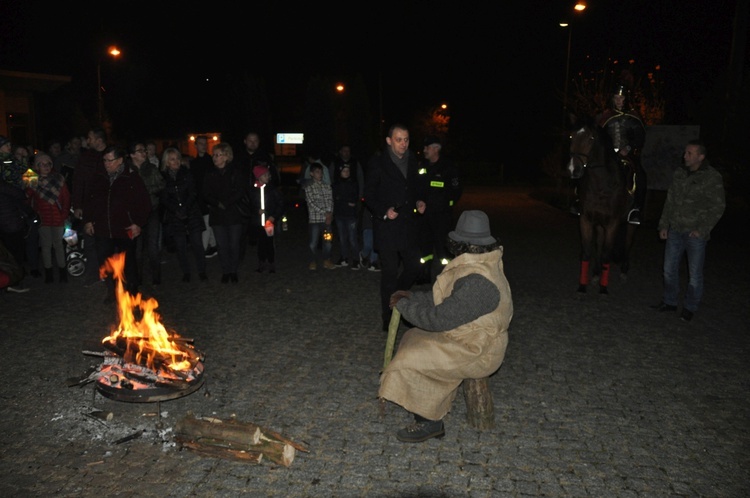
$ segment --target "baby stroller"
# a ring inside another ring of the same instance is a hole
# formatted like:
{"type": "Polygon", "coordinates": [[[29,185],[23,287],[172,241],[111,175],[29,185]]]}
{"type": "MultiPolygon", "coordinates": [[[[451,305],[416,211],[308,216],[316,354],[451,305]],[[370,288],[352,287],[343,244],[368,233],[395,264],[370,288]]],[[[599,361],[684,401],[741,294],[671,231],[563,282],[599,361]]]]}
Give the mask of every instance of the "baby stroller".
{"type": "Polygon", "coordinates": [[[82,229],[82,221],[76,218],[71,209],[71,213],[66,222],[63,237],[66,243],[65,249],[66,255],[66,265],[67,271],[71,276],[76,277],[83,275],[86,268],[86,259],[84,253],[84,242],[82,237],[79,237],[79,230],[82,229]]]}

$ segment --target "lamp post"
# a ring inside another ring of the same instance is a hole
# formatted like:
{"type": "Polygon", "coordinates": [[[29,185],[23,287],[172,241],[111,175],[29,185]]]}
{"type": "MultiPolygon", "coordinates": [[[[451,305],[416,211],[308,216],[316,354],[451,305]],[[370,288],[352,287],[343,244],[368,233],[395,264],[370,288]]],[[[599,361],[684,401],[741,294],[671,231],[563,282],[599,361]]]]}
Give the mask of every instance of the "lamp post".
{"type": "MultiPolygon", "coordinates": [[[[97,102],[98,108],[98,118],[100,126],[103,122],[104,109],[102,88],[101,75],[101,59],[97,64],[97,80],[98,98],[97,102]]],[[[110,46],[107,51],[107,53],[115,58],[121,54],[120,50],[115,46],[110,46]]]]}
{"type": "MultiPolygon", "coordinates": [[[[571,42],[572,40],[572,24],[567,22],[559,22],[560,26],[568,29],[567,49],[566,60],[566,65],[564,86],[563,109],[563,119],[562,123],[564,130],[567,117],[568,107],[568,91],[570,68],[571,42]]],[[[586,8],[586,3],[583,1],[578,1],[573,8],[574,12],[583,12],[586,8]]]]}

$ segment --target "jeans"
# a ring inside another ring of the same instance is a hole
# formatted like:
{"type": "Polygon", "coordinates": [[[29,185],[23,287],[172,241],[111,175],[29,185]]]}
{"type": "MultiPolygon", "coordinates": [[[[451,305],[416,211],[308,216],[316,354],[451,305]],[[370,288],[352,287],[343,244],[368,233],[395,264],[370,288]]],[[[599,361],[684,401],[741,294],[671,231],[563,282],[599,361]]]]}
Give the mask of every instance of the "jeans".
{"type": "Polygon", "coordinates": [[[683,308],[693,312],[697,311],[704,289],[703,267],[704,265],[707,240],[696,237],[690,237],[688,232],[681,233],[670,230],[666,242],[663,273],[664,287],[663,302],[668,305],[676,306],[678,302],[678,295],[680,288],[679,268],[682,260],[683,254],[687,254],[688,270],[688,285],[683,304],[683,308]]]}
{"type": "Polygon", "coordinates": [[[146,223],[142,228],[141,235],[136,239],[137,243],[137,254],[140,280],[143,281],[143,267],[147,256],[153,282],[159,283],[161,279],[161,261],[160,254],[161,224],[158,209],[153,209],[146,223]]]}
{"type": "Polygon", "coordinates": [[[374,240],[373,233],[374,232],[372,228],[365,228],[362,232],[362,236],[363,244],[361,253],[364,258],[368,258],[369,261],[372,265],[378,261],[378,253],[374,250],[373,245],[374,240]]]}
{"type": "Polygon", "coordinates": [[[341,257],[348,260],[351,263],[359,260],[358,226],[356,217],[336,217],[337,235],[340,243],[341,257]]]}
{"type": "Polygon", "coordinates": [[[214,225],[212,226],[217,244],[218,252],[223,274],[237,274],[240,258],[241,242],[243,240],[244,229],[242,224],[234,224],[232,225],[214,225]]]}
{"type": "Polygon", "coordinates": [[[323,222],[316,223],[308,222],[309,230],[309,234],[310,262],[315,262],[316,258],[318,243],[320,242],[322,246],[322,256],[323,260],[327,260],[331,258],[332,248],[332,242],[330,241],[323,240],[323,234],[326,229],[330,232],[331,227],[323,222]]]}
{"type": "Polygon", "coordinates": [[[206,228],[202,233],[202,242],[204,250],[206,250],[210,247],[216,247],[216,242],[212,228],[209,224],[209,215],[205,214],[203,217],[206,228]]]}
{"type": "Polygon", "coordinates": [[[188,241],[196,263],[196,268],[199,274],[206,272],[206,266],[205,253],[202,243],[202,231],[195,230],[187,234],[184,226],[174,226],[174,242],[177,250],[177,254],[179,265],[184,275],[191,274],[188,253],[188,241]]]}

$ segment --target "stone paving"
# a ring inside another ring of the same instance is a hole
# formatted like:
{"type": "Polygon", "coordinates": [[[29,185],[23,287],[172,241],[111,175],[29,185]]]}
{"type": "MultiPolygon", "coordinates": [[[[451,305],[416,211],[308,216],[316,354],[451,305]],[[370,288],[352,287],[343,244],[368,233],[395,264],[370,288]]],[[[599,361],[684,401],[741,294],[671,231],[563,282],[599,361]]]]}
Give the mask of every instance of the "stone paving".
{"type": "Polygon", "coordinates": [[[7,497],[51,496],[194,497],[272,496],[285,497],[482,497],[527,496],[656,497],[671,496],[744,497],[750,484],[750,370],[748,366],[749,276],[746,246],[718,236],[708,246],[705,301],[690,324],[648,308],[660,300],[662,245],[651,222],[639,228],[628,280],[621,280],[616,269],[608,296],[577,293],[578,257],[577,220],[521,188],[469,189],[459,208],[486,209],[505,248],[506,273],[512,289],[515,309],[505,363],[491,379],[497,427],[481,432],[468,427],[461,394],[446,419],[446,438],[413,445],[397,442],[394,432],[411,420],[402,408],[388,403],[383,410],[376,396],[386,334],[380,330],[378,303],[379,273],[346,269],[307,270],[305,222],[298,210],[290,215],[290,230],[278,236],[278,274],[255,274],[255,248],[249,247],[237,285],[221,284],[218,258],[209,259],[209,282],[182,283],[174,254],[166,254],[163,285],[143,292],[159,299],[162,321],[206,353],[206,385],[186,397],[159,403],[128,403],[103,397],[91,386],[67,387],[65,381],[101,361],[81,352],[105,337],[116,320],[114,306],[102,304],[102,288],[85,288],[79,278],[64,286],[29,279],[30,293],[0,295],[0,360],[4,381],[0,396],[0,495],[7,497]],[[309,446],[310,453],[298,452],[290,468],[266,462],[256,465],[205,457],[178,448],[173,441],[173,425],[189,413],[254,422],[309,446]],[[82,415],[96,408],[113,412],[115,418],[105,423],[82,415]],[[141,437],[119,444],[114,441],[142,429],[141,437]]]}

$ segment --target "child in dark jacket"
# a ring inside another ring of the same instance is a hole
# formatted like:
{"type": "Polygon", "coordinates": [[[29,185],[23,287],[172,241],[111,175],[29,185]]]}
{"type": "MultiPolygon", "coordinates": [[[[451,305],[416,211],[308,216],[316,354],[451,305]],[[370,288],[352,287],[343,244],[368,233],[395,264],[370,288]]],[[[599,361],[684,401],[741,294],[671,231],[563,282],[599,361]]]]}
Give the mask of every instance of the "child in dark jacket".
{"type": "Polygon", "coordinates": [[[277,222],[282,218],[284,211],[284,199],[282,193],[271,183],[271,176],[269,168],[259,164],[252,169],[255,181],[250,191],[251,209],[252,214],[249,221],[249,230],[256,231],[254,235],[258,241],[257,246],[258,266],[256,271],[260,273],[267,271],[271,273],[276,273],[275,260],[275,231],[277,222]]]}
{"type": "Polygon", "coordinates": [[[336,173],[336,179],[333,186],[334,214],[341,254],[337,266],[348,266],[353,270],[358,270],[360,266],[358,232],[358,222],[359,189],[358,182],[352,177],[349,165],[344,163],[336,173]]]}

